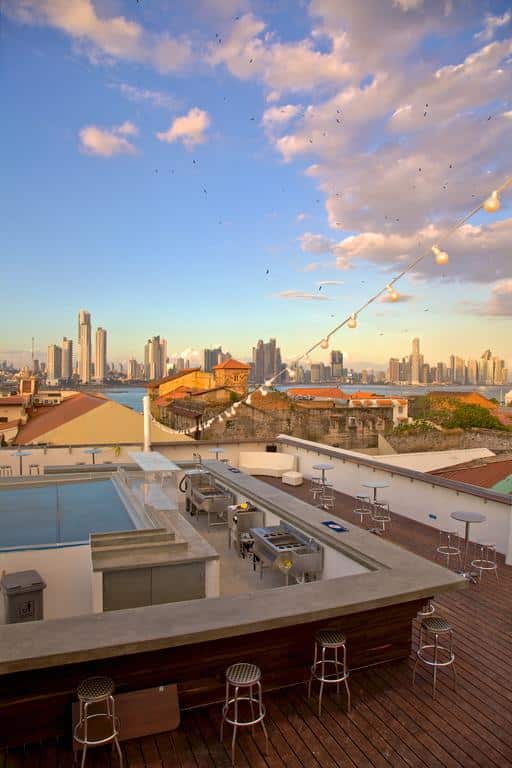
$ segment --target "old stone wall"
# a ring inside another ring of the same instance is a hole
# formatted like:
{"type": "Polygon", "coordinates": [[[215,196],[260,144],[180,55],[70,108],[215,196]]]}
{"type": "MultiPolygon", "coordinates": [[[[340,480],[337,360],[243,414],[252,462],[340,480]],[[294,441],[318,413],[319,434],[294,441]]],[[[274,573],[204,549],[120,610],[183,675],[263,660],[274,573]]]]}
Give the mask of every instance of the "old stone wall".
{"type": "Polygon", "coordinates": [[[400,453],[431,451],[439,451],[455,449],[486,448],[497,453],[504,452],[512,452],[512,432],[506,432],[498,430],[474,429],[468,430],[455,429],[451,430],[396,434],[386,434],[386,439],[393,449],[400,453]]]}

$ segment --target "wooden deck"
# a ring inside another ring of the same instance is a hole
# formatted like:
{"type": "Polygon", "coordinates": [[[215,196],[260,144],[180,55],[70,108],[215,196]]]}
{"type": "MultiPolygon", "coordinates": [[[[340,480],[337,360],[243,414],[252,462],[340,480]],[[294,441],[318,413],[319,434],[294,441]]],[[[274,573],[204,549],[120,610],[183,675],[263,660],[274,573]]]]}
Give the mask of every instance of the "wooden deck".
{"type": "MultiPolygon", "coordinates": [[[[453,691],[451,674],[440,672],[437,700],[431,701],[429,675],[420,667],[415,688],[410,685],[414,650],[418,637],[418,626],[414,627],[410,660],[353,673],[350,678],[353,709],[348,716],[343,695],[339,702],[333,694],[325,694],[322,719],[318,720],[315,699],[308,703],[302,685],[266,695],[269,756],[263,754],[264,743],[261,732],[239,732],[236,764],[242,768],[329,768],[363,766],[409,768],[503,768],[512,764],[512,567],[504,566],[501,559],[498,584],[492,575],[482,583],[440,598],[436,603],[437,610],[454,625],[458,687],[453,691]]],[[[179,730],[122,744],[128,768],[227,768],[230,764],[228,728],[224,745],[218,742],[219,706],[184,712],[179,730]]],[[[69,746],[58,744],[36,745],[0,755],[0,768],[73,766],[73,759],[69,746]]],[[[432,557],[437,539],[433,529],[394,515],[389,539],[425,557],[432,557]]],[[[117,766],[116,757],[107,749],[90,750],[87,766],[117,766]]],[[[353,499],[337,494],[337,513],[350,522],[358,522],[352,514],[353,499]]],[[[307,487],[287,488],[291,494],[307,499],[307,487]]]]}

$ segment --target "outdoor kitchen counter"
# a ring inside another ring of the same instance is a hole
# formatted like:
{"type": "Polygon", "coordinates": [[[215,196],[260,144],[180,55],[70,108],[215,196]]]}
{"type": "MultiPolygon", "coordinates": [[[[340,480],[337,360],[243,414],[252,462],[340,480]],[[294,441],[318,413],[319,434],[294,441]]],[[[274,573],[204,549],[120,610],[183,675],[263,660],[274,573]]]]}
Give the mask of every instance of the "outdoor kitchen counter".
{"type": "Polygon", "coordinates": [[[343,617],[429,598],[440,592],[465,587],[464,578],[348,523],[349,532],[340,534],[331,531],[321,524],[330,515],[250,476],[233,473],[223,464],[212,460],[206,463],[207,468],[233,490],[314,537],[323,544],[337,549],[367,567],[368,573],[254,592],[250,594],[191,601],[45,621],[2,626],[0,630],[0,674],[54,667],[89,661],[149,652],[246,635],[343,617]]]}

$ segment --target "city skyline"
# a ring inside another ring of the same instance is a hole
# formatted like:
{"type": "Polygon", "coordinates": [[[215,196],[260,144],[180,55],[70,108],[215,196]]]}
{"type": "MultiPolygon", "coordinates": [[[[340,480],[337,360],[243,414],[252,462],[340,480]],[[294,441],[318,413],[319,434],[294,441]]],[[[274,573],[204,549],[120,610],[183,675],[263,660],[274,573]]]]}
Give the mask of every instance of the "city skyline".
{"type": "MultiPolygon", "coordinates": [[[[326,0],[242,3],[235,13],[213,0],[192,0],[183,9],[165,3],[83,0],[63,16],[54,0],[5,1],[3,9],[3,83],[7,117],[2,123],[3,145],[11,147],[0,182],[4,187],[4,249],[8,254],[3,311],[17,321],[0,335],[0,357],[27,362],[31,337],[36,334],[38,355],[53,342],[56,327],[75,340],[68,318],[83,304],[108,329],[112,360],[135,358],[156,329],[171,342],[171,352],[183,356],[192,340],[197,351],[223,344],[239,359],[256,339],[278,336],[282,349],[293,357],[366,300],[423,247],[427,251],[443,232],[504,180],[512,138],[511,65],[512,37],[508,3],[498,0],[468,1],[463,8],[437,0],[426,3],[373,0],[333,4],[326,0]],[[66,276],[66,289],[55,302],[55,275],[66,276]],[[378,24],[381,45],[370,45],[366,31],[378,24]]],[[[465,358],[488,346],[499,350],[511,368],[507,329],[512,315],[512,283],[509,253],[512,232],[511,195],[503,195],[501,211],[492,216],[481,212],[446,244],[450,262],[441,268],[429,257],[397,288],[400,300],[378,302],[360,317],[357,332],[342,330],[334,342],[356,366],[382,366],[413,336],[438,340],[424,354],[447,358],[454,349],[465,358]]]]}

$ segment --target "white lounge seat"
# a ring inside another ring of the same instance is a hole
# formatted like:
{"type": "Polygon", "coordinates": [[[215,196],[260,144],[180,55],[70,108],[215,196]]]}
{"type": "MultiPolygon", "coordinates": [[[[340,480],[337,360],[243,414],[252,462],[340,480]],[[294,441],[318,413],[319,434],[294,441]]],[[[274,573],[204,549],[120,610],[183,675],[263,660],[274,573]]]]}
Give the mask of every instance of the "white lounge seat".
{"type": "Polygon", "coordinates": [[[283,473],[295,470],[297,465],[297,456],[278,452],[241,452],[239,456],[239,469],[247,474],[277,477],[282,477],[283,473]]]}
{"type": "Polygon", "coordinates": [[[303,476],[300,472],[296,471],[285,471],[282,476],[282,480],[283,484],[289,484],[287,485],[297,486],[302,485],[303,481],[303,476]]]}

